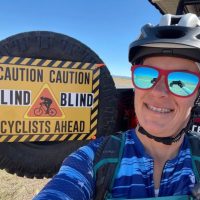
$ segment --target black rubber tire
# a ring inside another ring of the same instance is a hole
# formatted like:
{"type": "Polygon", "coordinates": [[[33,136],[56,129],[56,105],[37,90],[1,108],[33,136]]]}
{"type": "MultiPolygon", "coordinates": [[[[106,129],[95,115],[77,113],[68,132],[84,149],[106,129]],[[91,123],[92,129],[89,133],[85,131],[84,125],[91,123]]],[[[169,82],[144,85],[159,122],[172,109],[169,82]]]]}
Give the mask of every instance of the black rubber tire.
{"type": "MultiPolygon", "coordinates": [[[[29,178],[38,177],[36,178],[52,177],[58,170],[64,158],[79,147],[89,142],[87,141],[64,141],[62,142],[56,142],[10,143],[0,143],[0,168],[3,169],[10,173],[15,173],[19,176],[25,176],[29,178]]],[[[85,62],[96,63],[104,63],[90,48],[78,41],[68,36],[52,32],[42,31],[32,31],[34,32],[21,33],[10,37],[0,42],[0,56],[14,56],[35,58],[65,60],[85,62]]],[[[97,137],[104,135],[112,134],[115,126],[116,112],[116,105],[117,101],[116,94],[116,89],[112,78],[107,68],[103,67],[100,72],[100,90],[99,109],[97,133],[97,137]]]]}

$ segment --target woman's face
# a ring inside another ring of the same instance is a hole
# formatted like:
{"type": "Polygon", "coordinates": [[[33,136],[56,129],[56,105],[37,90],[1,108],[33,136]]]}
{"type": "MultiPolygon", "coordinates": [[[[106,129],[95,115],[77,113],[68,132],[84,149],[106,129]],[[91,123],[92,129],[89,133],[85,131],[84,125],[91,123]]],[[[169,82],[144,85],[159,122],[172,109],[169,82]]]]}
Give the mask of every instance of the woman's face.
{"type": "MultiPolygon", "coordinates": [[[[182,128],[184,128],[188,121],[190,116],[190,112],[194,104],[197,94],[197,92],[191,96],[186,98],[178,97],[170,93],[167,89],[164,81],[164,77],[162,77],[153,88],[148,90],[142,90],[135,88],[135,111],[139,122],[142,127],[147,131],[155,136],[162,137],[173,136],[177,134],[182,128]]],[[[149,57],[144,60],[143,64],[146,65],[155,66],[158,68],[168,70],[187,70],[193,72],[199,72],[198,68],[195,62],[187,59],[172,57],[160,56],[155,57],[149,57]]]]}

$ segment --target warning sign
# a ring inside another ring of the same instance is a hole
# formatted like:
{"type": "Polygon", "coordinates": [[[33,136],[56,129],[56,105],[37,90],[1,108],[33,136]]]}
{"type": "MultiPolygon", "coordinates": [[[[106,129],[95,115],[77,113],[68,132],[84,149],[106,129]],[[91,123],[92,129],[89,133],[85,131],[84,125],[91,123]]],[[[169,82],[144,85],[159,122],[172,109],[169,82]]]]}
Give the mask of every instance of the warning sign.
{"type": "Polygon", "coordinates": [[[47,84],[45,84],[38,95],[33,102],[33,105],[30,107],[25,115],[25,118],[64,118],[65,116],[61,109],[60,109],[56,99],[52,92],[50,88],[47,84]]]}
{"type": "Polygon", "coordinates": [[[61,141],[66,140],[82,140],[94,138],[97,131],[99,83],[100,67],[102,65],[87,63],[39,59],[12,57],[2,56],[0,59],[0,107],[1,111],[0,120],[0,142],[54,141],[57,140],[61,141]]]}
{"type": "Polygon", "coordinates": [[[31,95],[31,91],[16,90],[0,89],[0,105],[11,105],[16,106],[29,105],[30,103],[31,95]]]}

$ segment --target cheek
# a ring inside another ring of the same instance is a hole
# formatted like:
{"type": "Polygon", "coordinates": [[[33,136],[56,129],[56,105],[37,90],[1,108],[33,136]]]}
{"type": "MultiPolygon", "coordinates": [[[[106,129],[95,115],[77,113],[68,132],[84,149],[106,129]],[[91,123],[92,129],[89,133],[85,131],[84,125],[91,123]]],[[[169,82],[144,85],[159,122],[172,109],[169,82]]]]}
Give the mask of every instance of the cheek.
{"type": "Polygon", "coordinates": [[[190,113],[193,106],[194,106],[194,102],[196,98],[196,95],[188,98],[184,98],[180,99],[182,98],[176,100],[177,103],[180,111],[181,114],[182,112],[183,116],[187,117],[190,113]]]}

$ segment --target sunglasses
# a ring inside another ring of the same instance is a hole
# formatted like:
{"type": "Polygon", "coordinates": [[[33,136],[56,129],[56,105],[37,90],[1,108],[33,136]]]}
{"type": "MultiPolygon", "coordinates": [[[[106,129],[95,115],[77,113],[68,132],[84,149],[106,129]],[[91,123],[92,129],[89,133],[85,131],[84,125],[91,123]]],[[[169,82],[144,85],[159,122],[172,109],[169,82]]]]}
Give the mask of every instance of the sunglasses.
{"type": "Polygon", "coordinates": [[[156,85],[156,84],[160,79],[162,75],[165,77],[165,83],[169,92],[176,96],[183,97],[188,97],[195,93],[195,92],[198,88],[200,83],[200,75],[197,73],[184,70],[165,70],[150,66],[142,65],[135,65],[131,67],[133,84],[136,88],[146,90],[150,89],[156,85]]]}

